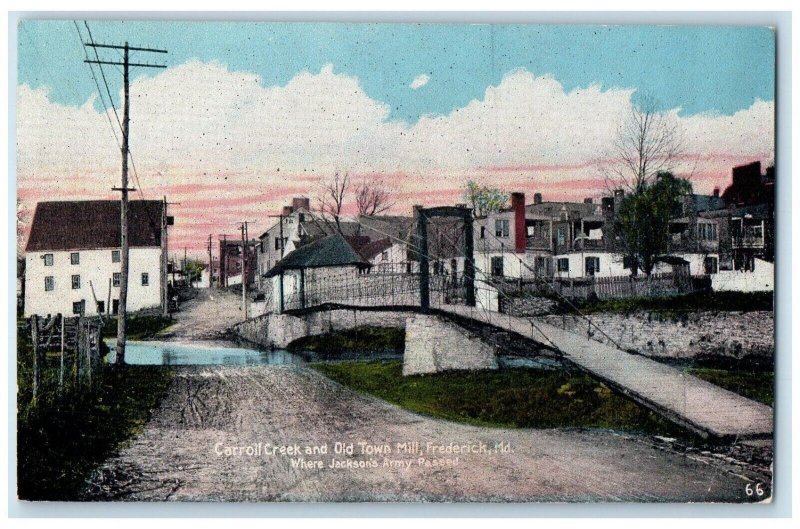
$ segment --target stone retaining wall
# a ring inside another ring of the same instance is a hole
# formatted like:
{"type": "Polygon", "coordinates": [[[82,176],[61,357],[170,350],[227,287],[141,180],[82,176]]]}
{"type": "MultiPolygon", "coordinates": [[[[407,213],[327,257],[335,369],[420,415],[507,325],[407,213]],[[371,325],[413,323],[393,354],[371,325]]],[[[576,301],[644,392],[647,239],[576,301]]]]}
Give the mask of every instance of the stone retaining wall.
{"type": "MultiPolygon", "coordinates": [[[[593,322],[624,349],[632,349],[642,354],[655,357],[690,358],[700,355],[715,355],[740,359],[748,355],[770,357],[774,356],[774,314],[770,311],[734,312],[698,312],[685,313],[677,317],[655,312],[646,312],[630,314],[602,313],[589,315],[593,322]]],[[[554,326],[571,329],[584,334],[588,331],[588,323],[578,316],[551,316],[537,318],[554,326]]],[[[605,342],[606,338],[596,329],[592,329],[594,339],[605,342]]]]}
{"type": "Polygon", "coordinates": [[[369,311],[346,309],[336,309],[328,311],[320,311],[298,316],[285,314],[267,314],[238,324],[233,327],[233,332],[247,341],[267,347],[285,348],[293,341],[302,337],[318,335],[333,331],[350,329],[362,326],[368,326],[398,328],[403,328],[410,313],[399,311],[369,311]]]}

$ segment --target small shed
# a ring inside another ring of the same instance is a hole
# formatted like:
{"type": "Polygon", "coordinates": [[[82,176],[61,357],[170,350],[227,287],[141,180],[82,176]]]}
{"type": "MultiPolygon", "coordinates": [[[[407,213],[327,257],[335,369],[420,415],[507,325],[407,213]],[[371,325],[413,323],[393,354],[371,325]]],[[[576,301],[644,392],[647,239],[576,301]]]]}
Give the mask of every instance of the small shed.
{"type": "Polygon", "coordinates": [[[369,242],[369,238],[359,237],[347,237],[337,232],[303,246],[289,254],[266,273],[267,277],[272,279],[273,287],[273,311],[278,312],[294,309],[300,309],[324,300],[325,292],[331,291],[339,286],[343,287],[356,276],[369,270],[370,264],[359,252],[360,247],[369,242]]]}

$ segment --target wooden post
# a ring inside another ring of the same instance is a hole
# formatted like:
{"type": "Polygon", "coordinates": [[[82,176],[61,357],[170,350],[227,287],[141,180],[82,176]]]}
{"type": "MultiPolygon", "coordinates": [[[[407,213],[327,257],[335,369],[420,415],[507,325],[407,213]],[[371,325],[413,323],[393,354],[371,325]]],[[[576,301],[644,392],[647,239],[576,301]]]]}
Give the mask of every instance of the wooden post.
{"type": "Polygon", "coordinates": [[[64,379],[65,359],[65,320],[63,315],[59,314],[61,326],[60,358],[59,383],[59,393],[63,392],[64,379]]]}
{"type": "Polygon", "coordinates": [[[419,281],[420,295],[420,305],[423,312],[427,312],[430,306],[429,291],[429,272],[427,226],[427,220],[423,212],[422,206],[414,205],[414,215],[417,226],[417,239],[418,249],[417,253],[419,261],[420,271],[419,281]]]}
{"type": "Polygon", "coordinates": [[[31,333],[33,353],[32,362],[33,377],[32,382],[32,400],[35,405],[38,397],[41,380],[41,375],[39,361],[39,339],[38,316],[33,314],[30,321],[31,327],[31,333]]]}

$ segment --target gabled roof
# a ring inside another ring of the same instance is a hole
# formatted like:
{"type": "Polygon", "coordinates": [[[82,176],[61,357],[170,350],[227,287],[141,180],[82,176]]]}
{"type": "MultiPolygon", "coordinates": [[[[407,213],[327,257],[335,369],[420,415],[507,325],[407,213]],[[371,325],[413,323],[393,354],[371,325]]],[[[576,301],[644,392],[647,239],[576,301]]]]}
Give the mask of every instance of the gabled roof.
{"type": "Polygon", "coordinates": [[[298,269],[354,265],[370,266],[353,246],[365,241],[359,241],[360,238],[349,241],[338,232],[305,245],[294,251],[281,260],[265,274],[269,278],[285,271],[298,269]]]}
{"type": "Polygon", "coordinates": [[[386,237],[386,238],[373,241],[359,248],[359,253],[365,260],[369,260],[390,248],[394,244],[390,238],[386,237]]]}
{"type": "MultiPolygon", "coordinates": [[[[39,202],[36,207],[25,252],[79,250],[111,248],[119,248],[121,235],[120,202],[111,200],[98,200],[94,201],[65,201],[39,202]]],[[[160,247],[163,209],[163,202],[158,200],[133,200],[129,202],[128,229],[129,243],[130,247],[160,247]]]]}

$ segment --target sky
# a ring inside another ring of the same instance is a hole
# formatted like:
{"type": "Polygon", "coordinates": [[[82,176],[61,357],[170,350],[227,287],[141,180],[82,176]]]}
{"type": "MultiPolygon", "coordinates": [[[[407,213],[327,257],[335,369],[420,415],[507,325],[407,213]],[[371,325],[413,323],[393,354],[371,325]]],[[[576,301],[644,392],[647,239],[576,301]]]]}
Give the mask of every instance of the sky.
{"type": "MultiPolygon", "coordinates": [[[[168,54],[133,53],[133,60],[166,63],[167,69],[133,69],[131,88],[131,150],[142,197],[169,199],[176,222],[170,244],[196,253],[205,247],[208,235],[234,234],[239,220],[253,221],[252,235],[266,229],[281,206],[295,196],[317,197],[321,182],[337,171],[390,188],[396,199],[395,213],[410,214],[412,204],[451,204],[462,201],[463,188],[469,178],[507,191],[542,192],[546,201],[602,196],[614,137],[632,107],[647,97],[681,127],[685,141],[684,159],[676,171],[690,177],[697,192],[728,184],[732,166],[757,160],[767,165],[774,159],[774,33],[766,27],[371,24],[149,22],[69,21],[22,21],[18,28],[17,136],[18,197],[27,213],[41,200],[115,197],[110,188],[119,184],[119,127],[113,110],[104,110],[105,83],[96,65],[93,79],[81,41],[99,42],[168,49],[168,54]]],[[[118,66],[102,68],[117,112],[121,117],[122,74],[118,66]]],[[[116,50],[98,50],[102,60],[121,60],[116,50]]]]}

